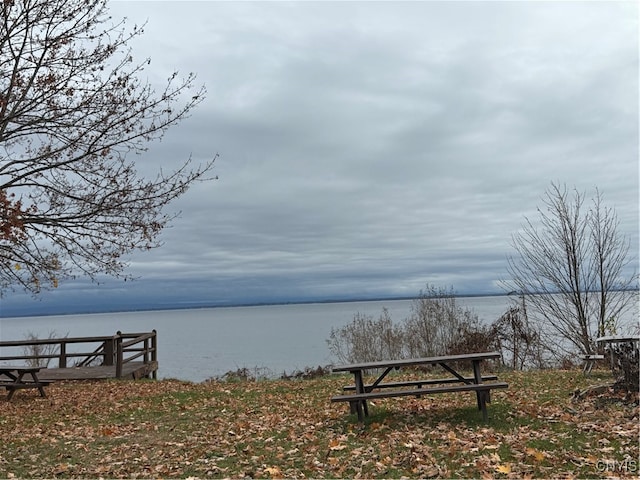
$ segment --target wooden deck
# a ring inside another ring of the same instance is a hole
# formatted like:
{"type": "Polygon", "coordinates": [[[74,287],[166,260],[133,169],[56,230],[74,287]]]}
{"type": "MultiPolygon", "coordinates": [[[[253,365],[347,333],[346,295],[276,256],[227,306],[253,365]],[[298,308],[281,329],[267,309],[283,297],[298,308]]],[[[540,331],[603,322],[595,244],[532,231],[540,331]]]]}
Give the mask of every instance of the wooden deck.
{"type": "Polygon", "coordinates": [[[157,333],[154,329],[152,332],[132,333],[123,333],[119,331],[113,336],[35,339],[0,342],[0,365],[10,362],[7,366],[22,365],[48,365],[53,368],[43,368],[38,375],[41,380],[46,381],[106,379],[113,378],[129,379],[156,378],[158,368],[157,353],[157,333]]]}
{"type": "MultiPolygon", "coordinates": [[[[116,379],[116,366],[87,366],[83,367],[61,368],[45,368],[40,371],[38,375],[41,380],[51,381],[74,380],[89,380],[112,379],[116,379]]],[[[121,379],[130,379],[135,380],[145,378],[151,376],[158,368],[158,362],[130,362],[123,365],[121,379]]]]}

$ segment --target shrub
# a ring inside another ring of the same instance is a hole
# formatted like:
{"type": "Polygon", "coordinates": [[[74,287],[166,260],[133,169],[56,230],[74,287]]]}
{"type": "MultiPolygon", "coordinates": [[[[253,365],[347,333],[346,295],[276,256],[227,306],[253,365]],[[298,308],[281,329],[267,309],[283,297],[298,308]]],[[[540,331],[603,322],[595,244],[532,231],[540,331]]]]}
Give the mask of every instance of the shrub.
{"type": "Polygon", "coordinates": [[[404,327],[407,352],[410,357],[418,357],[444,355],[450,353],[450,348],[458,342],[460,333],[471,329],[471,325],[478,323],[477,315],[470,310],[461,308],[457,304],[453,289],[448,290],[429,285],[426,290],[421,291],[419,297],[413,302],[411,315],[404,322],[404,327]]]}
{"type": "MultiPolygon", "coordinates": [[[[32,357],[25,360],[26,364],[31,367],[41,367],[45,368],[49,365],[51,358],[59,353],[59,344],[38,344],[28,345],[23,347],[23,353],[25,356],[32,357]]],[[[23,337],[28,341],[39,340],[38,335],[30,331],[23,337]]],[[[49,331],[47,339],[51,340],[59,338],[55,330],[53,331],[49,331]]],[[[64,337],[68,337],[68,332],[64,337]]]]}
{"type": "MultiPolygon", "coordinates": [[[[492,329],[497,340],[497,347],[502,353],[506,363],[514,370],[521,370],[529,367],[544,368],[548,362],[551,355],[547,346],[545,346],[540,333],[529,321],[524,303],[521,305],[513,305],[497,320],[492,325],[492,329]]],[[[560,362],[567,360],[561,358],[560,362]]]]}
{"type": "Polygon", "coordinates": [[[367,362],[385,359],[395,359],[403,357],[403,332],[400,326],[394,324],[386,308],[383,308],[381,315],[376,319],[372,316],[356,313],[352,322],[346,326],[331,329],[330,337],[327,341],[330,352],[342,363],[367,362]]]}
{"type": "Polygon", "coordinates": [[[623,343],[610,348],[609,354],[614,356],[614,373],[617,377],[615,387],[630,392],[640,392],[640,352],[634,343],[623,343]]]}
{"type": "Polygon", "coordinates": [[[429,285],[413,303],[410,316],[399,323],[393,322],[386,308],[382,312],[378,319],[357,313],[351,323],[343,327],[331,330],[330,337],[327,342],[331,352],[341,363],[368,362],[385,359],[432,356],[459,353],[469,353],[495,349],[495,337],[489,328],[481,326],[477,316],[473,311],[457,306],[453,290],[440,289],[429,285]]]}
{"type": "Polygon", "coordinates": [[[492,327],[480,324],[476,317],[473,321],[463,323],[459,330],[456,338],[448,347],[448,353],[453,355],[477,352],[493,351],[498,349],[498,341],[495,334],[495,330],[492,327]]]}

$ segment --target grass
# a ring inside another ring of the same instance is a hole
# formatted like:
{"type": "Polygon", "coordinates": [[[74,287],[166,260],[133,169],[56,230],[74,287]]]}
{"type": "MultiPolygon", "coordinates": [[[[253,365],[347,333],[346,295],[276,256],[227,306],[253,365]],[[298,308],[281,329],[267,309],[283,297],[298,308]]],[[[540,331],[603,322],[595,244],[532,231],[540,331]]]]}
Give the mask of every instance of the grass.
{"type": "Polygon", "coordinates": [[[370,407],[371,416],[361,426],[346,404],[331,404],[328,399],[339,392],[351,377],[334,375],[311,380],[265,380],[257,382],[211,382],[196,384],[174,380],[82,382],[56,383],[48,388],[48,398],[39,398],[36,391],[20,391],[10,403],[0,399],[0,478],[154,478],[165,477],[232,478],[244,477],[261,478],[295,477],[444,478],[638,477],[638,405],[615,396],[572,401],[572,393],[591,384],[611,382],[610,374],[598,371],[586,378],[578,371],[502,372],[500,379],[509,382],[509,389],[493,391],[488,423],[484,423],[471,393],[380,400],[370,407]]]}

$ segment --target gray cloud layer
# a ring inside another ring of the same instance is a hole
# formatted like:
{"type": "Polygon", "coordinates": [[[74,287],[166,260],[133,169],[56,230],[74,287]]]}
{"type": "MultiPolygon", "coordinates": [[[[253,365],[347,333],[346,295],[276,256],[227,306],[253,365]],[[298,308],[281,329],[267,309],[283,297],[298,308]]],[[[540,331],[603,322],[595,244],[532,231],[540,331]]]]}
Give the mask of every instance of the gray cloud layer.
{"type": "MultiPolygon", "coordinates": [[[[191,152],[197,161],[221,153],[216,169],[219,181],[194,186],[175,206],[183,213],[163,235],[165,245],[157,251],[133,256],[131,272],[142,277],[135,286],[114,294],[114,298],[143,297],[150,291],[177,298],[219,301],[400,294],[413,296],[428,282],[474,292],[498,291],[495,283],[504,276],[511,234],[519,228],[525,215],[534,218],[543,192],[553,180],[585,191],[597,186],[620,216],[622,232],[630,238],[636,257],[638,249],[638,9],[636,3],[586,2],[259,2],[113,2],[113,17],[128,16],[130,24],[148,22],[145,35],[132,45],[137,58],[151,56],[150,81],[162,81],[174,69],[197,72],[210,94],[199,110],[143,156],[141,168],[168,167],[191,152]]],[[[108,281],[102,292],[119,286],[108,281]]]]}

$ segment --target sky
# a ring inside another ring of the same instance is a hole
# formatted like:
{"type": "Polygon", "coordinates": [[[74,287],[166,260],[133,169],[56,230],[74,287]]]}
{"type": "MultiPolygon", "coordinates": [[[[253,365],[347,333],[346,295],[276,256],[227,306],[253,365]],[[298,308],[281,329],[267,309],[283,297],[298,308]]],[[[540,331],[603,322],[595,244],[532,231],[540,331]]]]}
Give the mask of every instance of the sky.
{"type": "Polygon", "coordinates": [[[631,242],[632,266],[637,269],[639,217],[638,97],[639,57],[638,6],[637,2],[454,2],[262,2],[112,1],[109,8],[114,20],[127,16],[127,26],[146,24],[144,35],[131,43],[134,59],[151,58],[147,80],[159,88],[172,71],[197,73],[197,83],[206,85],[207,97],[197,110],[136,161],[143,172],[174,168],[191,155],[196,163],[220,155],[213,172],[219,180],[196,184],[166,212],[180,214],[162,234],[160,249],[131,255],[128,272],[136,281],[103,279],[98,285],[79,277],[36,299],[17,293],[2,299],[0,316],[120,309],[405,296],[416,296],[427,284],[453,289],[459,293],[504,293],[499,282],[507,277],[507,256],[514,254],[510,241],[527,217],[535,221],[545,191],[553,181],[592,196],[596,187],[619,216],[619,231],[631,242]]]}

